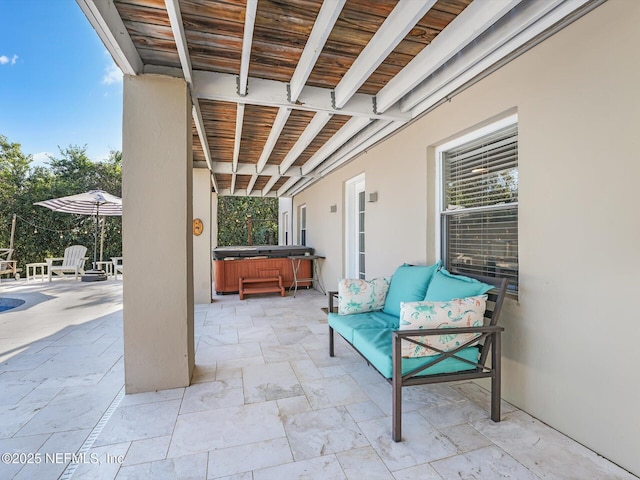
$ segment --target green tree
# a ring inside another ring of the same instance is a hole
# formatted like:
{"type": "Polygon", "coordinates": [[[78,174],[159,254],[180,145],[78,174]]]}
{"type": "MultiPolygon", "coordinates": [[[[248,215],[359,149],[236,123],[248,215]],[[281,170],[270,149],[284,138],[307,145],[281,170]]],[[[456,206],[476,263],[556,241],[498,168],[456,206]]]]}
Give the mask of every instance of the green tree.
{"type": "MultiPolygon", "coordinates": [[[[72,146],[60,150],[60,156],[50,157],[48,166],[30,167],[32,159],[30,155],[23,155],[19,144],[9,142],[4,136],[0,136],[0,240],[0,247],[7,248],[9,243],[12,214],[18,215],[14,244],[14,257],[23,269],[26,263],[41,262],[44,258],[61,256],[67,246],[75,244],[85,245],[91,253],[94,241],[95,217],[54,212],[33,203],[40,201],[75,194],[94,189],[102,189],[117,196],[121,196],[121,153],[113,150],[104,162],[91,162],[86,153],[86,147],[72,146]]],[[[105,237],[103,259],[121,255],[122,248],[121,235],[121,217],[104,217],[105,237]]]]}
{"type": "Polygon", "coordinates": [[[278,198],[220,196],[218,200],[218,246],[244,245],[274,245],[278,243],[278,198]],[[250,241],[248,235],[248,227],[251,223],[252,234],[250,241]]]}
{"type": "Polygon", "coordinates": [[[0,247],[7,248],[10,242],[10,233],[12,217],[12,206],[23,194],[25,190],[25,181],[27,177],[32,159],[30,155],[22,154],[20,143],[12,143],[4,136],[0,134],[0,211],[3,213],[0,216],[0,247]]]}

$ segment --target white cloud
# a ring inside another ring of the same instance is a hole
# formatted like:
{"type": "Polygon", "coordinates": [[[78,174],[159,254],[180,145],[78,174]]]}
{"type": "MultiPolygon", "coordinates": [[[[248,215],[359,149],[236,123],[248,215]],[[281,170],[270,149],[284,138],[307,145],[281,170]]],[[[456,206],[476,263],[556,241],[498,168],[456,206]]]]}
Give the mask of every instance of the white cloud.
{"type": "Polygon", "coordinates": [[[33,162],[31,165],[32,167],[37,166],[43,166],[50,160],[48,156],[53,156],[54,154],[50,152],[40,152],[33,154],[33,162]]]}
{"type": "Polygon", "coordinates": [[[18,56],[14,54],[11,58],[10,58],[5,55],[0,56],[0,65],[8,64],[9,62],[12,66],[13,65],[17,62],[18,56]]]}
{"type": "Polygon", "coordinates": [[[115,64],[111,64],[105,68],[105,74],[102,80],[102,84],[109,85],[116,83],[122,83],[123,74],[115,64]]]}
{"type": "Polygon", "coordinates": [[[109,158],[110,152],[104,153],[104,152],[96,155],[96,159],[95,161],[99,162],[103,162],[105,161],[109,158]]]}

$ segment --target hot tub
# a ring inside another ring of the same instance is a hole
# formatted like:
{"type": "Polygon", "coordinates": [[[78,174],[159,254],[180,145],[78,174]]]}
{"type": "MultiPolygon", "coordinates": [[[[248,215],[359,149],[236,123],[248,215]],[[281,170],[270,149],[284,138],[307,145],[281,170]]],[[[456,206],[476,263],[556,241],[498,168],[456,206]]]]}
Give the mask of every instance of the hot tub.
{"type": "MultiPolygon", "coordinates": [[[[214,287],[217,294],[238,293],[240,278],[267,278],[282,275],[283,285],[287,288],[292,284],[294,279],[292,263],[289,256],[313,255],[313,248],[301,246],[283,246],[268,245],[264,246],[240,246],[218,247],[213,250],[212,255],[214,275],[214,287]]],[[[297,274],[299,278],[310,278],[312,274],[311,260],[302,260],[297,274]]],[[[311,286],[310,282],[298,284],[307,287],[311,286]]]]}

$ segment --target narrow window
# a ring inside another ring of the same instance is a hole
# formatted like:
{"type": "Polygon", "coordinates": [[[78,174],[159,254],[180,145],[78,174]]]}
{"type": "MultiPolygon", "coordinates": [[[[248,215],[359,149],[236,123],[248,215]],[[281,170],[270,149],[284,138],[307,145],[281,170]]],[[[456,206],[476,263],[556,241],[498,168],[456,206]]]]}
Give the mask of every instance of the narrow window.
{"type": "Polygon", "coordinates": [[[366,204],[365,195],[365,175],[361,174],[345,182],[345,276],[348,278],[365,278],[365,208],[366,204]]]}
{"type": "Polygon", "coordinates": [[[358,278],[365,279],[365,192],[361,190],[358,194],[358,270],[358,278]]]}
{"type": "Polygon", "coordinates": [[[284,212],[282,215],[283,232],[284,232],[283,244],[285,245],[289,245],[289,239],[290,235],[289,226],[289,212],[284,212]]]}
{"type": "Polygon", "coordinates": [[[306,246],[306,235],[307,231],[306,220],[306,205],[301,205],[299,212],[299,235],[300,245],[306,246]]]}

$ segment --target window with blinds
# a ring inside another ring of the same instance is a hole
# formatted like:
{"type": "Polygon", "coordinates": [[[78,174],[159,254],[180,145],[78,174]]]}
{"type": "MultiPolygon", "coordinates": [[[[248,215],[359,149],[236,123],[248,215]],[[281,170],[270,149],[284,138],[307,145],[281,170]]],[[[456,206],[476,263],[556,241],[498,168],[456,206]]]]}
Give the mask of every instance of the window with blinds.
{"type": "Polygon", "coordinates": [[[470,273],[509,278],[509,290],[516,293],[518,289],[518,129],[516,123],[477,139],[442,151],[443,205],[441,216],[442,226],[442,258],[447,270],[458,273],[470,273]]]}

